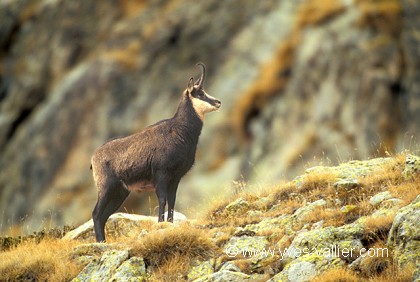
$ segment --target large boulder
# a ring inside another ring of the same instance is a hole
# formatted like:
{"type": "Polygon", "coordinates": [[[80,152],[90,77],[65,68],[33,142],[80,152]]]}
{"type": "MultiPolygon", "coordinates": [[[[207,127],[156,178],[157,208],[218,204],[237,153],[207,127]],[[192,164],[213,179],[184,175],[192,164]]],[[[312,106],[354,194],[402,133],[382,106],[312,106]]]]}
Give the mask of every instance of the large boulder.
{"type": "Polygon", "coordinates": [[[388,236],[388,245],[394,247],[397,262],[401,265],[413,264],[418,266],[420,259],[420,194],[412,203],[402,208],[397,213],[388,236]]]}
{"type": "MultiPolygon", "coordinates": [[[[112,236],[117,237],[121,236],[126,237],[137,237],[141,235],[140,231],[143,224],[148,224],[151,222],[157,223],[158,221],[157,217],[146,216],[133,214],[121,213],[116,213],[111,215],[106,224],[105,229],[107,236],[112,236]]],[[[78,227],[72,230],[65,234],[64,239],[79,240],[91,241],[95,239],[93,219],[91,219],[78,227]]],[[[182,214],[174,211],[174,223],[185,221],[186,217],[182,214]]]]}

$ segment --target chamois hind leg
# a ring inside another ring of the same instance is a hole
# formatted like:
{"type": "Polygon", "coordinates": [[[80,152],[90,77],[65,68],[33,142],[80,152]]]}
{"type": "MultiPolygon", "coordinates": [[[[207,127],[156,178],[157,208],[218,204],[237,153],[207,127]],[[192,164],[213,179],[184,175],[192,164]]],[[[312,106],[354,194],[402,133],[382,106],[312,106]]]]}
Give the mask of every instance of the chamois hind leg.
{"type": "Polygon", "coordinates": [[[130,193],[118,180],[113,180],[111,181],[107,181],[103,187],[99,187],[98,201],[93,211],[92,216],[94,224],[95,236],[97,242],[105,242],[105,232],[104,230],[106,221],[121,205],[130,193]]]}

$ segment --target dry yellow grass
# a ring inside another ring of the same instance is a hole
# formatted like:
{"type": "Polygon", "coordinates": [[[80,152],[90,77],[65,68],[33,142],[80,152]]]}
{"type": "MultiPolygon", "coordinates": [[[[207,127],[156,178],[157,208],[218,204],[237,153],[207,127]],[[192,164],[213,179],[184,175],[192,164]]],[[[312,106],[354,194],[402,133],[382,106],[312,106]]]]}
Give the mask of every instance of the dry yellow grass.
{"type": "Polygon", "coordinates": [[[185,257],[179,254],[175,254],[172,259],[166,261],[161,265],[159,267],[155,268],[149,280],[153,282],[166,282],[181,281],[185,281],[185,274],[189,270],[190,266],[190,260],[185,260],[185,257]]]}
{"type": "MultiPolygon", "coordinates": [[[[299,193],[307,193],[314,190],[318,191],[319,193],[323,193],[327,192],[331,193],[333,185],[337,180],[337,176],[335,173],[329,172],[311,172],[305,176],[304,180],[299,189],[299,193]]],[[[313,194],[317,196],[318,193],[313,194]]]]}
{"type": "Polygon", "coordinates": [[[28,241],[8,251],[0,253],[0,281],[68,281],[79,273],[83,267],[75,262],[70,258],[70,254],[73,248],[80,243],[76,241],[72,241],[55,239],[45,239],[39,243],[28,241]]]}
{"type": "Polygon", "coordinates": [[[290,182],[288,183],[280,184],[271,188],[265,192],[265,195],[269,196],[273,198],[273,203],[276,203],[290,199],[291,192],[292,193],[296,191],[296,185],[290,182]]]}
{"type": "Polygon", "coordinates": [[[393,196],[402,200],[401,206],[404,206],[412,202],[420,193],[420,177],[415,177],[412,179],[399,184],[389,186],[389,190],[393,196]]]}
{"type": "MultiPolygon", "coordinates": [[[[316,208],[297,223],[293,223],[292,230],[299,231],[306,222],[314,223],[324,219],[324,226],[339,226],[353,221],[361,216],[368,216],[364,224],[365,231],[362,240],[366,248],[384,248],[395,214],[374,217],[370,216],[378,207],[373,207],[369,202],[370,197],[380,192],[389,190],[394,196],[403,199],[401,206],[410,202],[419,194],[419,176],[406,181],[401,175],[405,160],[405,155],[396,155],[394,161],[368,176],[359,179],[359,186],[351,191],[351,198],[349,190],[337,191],[333,184],[336,180],[335,173],[315,172],[308,174],[299,188],[292,182],[269,187],[254,193],[246,190],[246,183],[240,183],[240,192],[229,199],[215,201],[212,209],[208,212],[207,217],[194,223],[184,223],[177,225],[166,223],[145,222],[133,233],[148,232],[144,237],[134,239],[125,243],[132,248],[131,255],[143,257],[148,267],[152,270],[150,281],[176,281],[184,279],[192,263],[197,260],[205,260],[211,257],[219,257],[221,261],[233,260],[225,256],[220,248],[237,232],[237,227],[259,222],[264,218],[274,217],[284,214],[292,214],[306,203],[325,198],[327,205],[316,208]],[[226,206],[238,198],[242,198],[247,203],[243,208],[226,213],[226,206]],[[347,197],[347,203],[356,207],[345,212],[340,210],[347,197]],[[248,211],[260,211],[257,216],[248,215],[248,211]],[[217,238],[215,242],[210,238],[217,238]]],[[[77,275],[82,267],[71,260],[69,255],[78,242],[52,239],[45,239],[38,244],[29,241],[23,243],[9,251],[0,253],[0,281],[10,281],[27,279],[41,281],[66,281],[77,275]]],[[[343,269],[332,269],[318,276],[312,281],[410,281],[414,268],[407,267],[400,269],[395,263],[391,252],[390,256],[381,254],[371,258],[365,258],[360,265],[359,274],[343,269]]],[[[283,249],[288,248],[294,236],[288,237],[286,231],[279,228],[258,234],[267,237],[271,246],[283,249]]],[[[249,260],[236,261],[243,272],[249,271],[249,260]]],[[[127,236],[117,237],[109,237],[109,242],[127,241],[127,236]]]]}
{"type": "Polygon", "coordinates": [[[413,281],[412,277],[414,272],[416,268],[415,265],[411,265],[405,266],[402,268],[398,267],[396,263],[395,262],[391,260],[391,264],[387,266],[388,267],[384,270],[378,275],[372,276],[374,277],[369,277],[368,281],[375,282],[409,282],[413,281]]]}
{"type": "Polygon", "coordinates": [[[393,264],[393,257],[391,252],[383,242],[378,242],[370,247],[369,251],[367,251],[372,253],[371,254],[366,255],[360,264],[360,271],[363,276],[371,278],[376,277],[382,273],[393,264]]]}
{"type": "Polygon", "coordinates": [[[349,270],[342,268],[335,268],[330,270],[329,270],[322,273],[311,280],[311,282],[357,282],[362,281],[358,276],[357,274],[349,270]]]}
{"type": "Polygon", "coordinates": [[[392,250],[388,248],[388,247],[384,241],[378,241],[370,247],[371,255],[366,255],[360,263],[358,271],[360,271],[359,276],[369,281],[394,282],[407,282],[412,281],[412,277],[415,269],[415,265],[406,265],[400,268],[394,258],[392,250]]]}
{"type": "Polygon", "coordinates": [[[349,270],[345,268],[337,268],[326,271],[320,274],[311,280],[311,282],[354,282],[358,281],[401,282],[407,282],[412,281],[412,276],[415,268],[413,265],[402,268],[398,267],[393,258],[393,255],[391,251],[381,251],[388,247],[386,247],[385,243],[379,242],[370,247],[377,250],[374,255],[367,256],[362,260],[357,272],[349,270]]]}
{"type": "Polygon", "coordinates": [[[188,224],[181,224],[183,225],[167,228],[164,230],[158,230],[148,233],[145,237],[140,240],[137,240],[131,243],[132,247],[131,255],[143,257],[147,265],[149,265],[156,269],[164,266],[169,267],[174,259],[180,260],[182,257],[182,260],[188,263],[195,259],[205,259],[214,254],[217,248],[212,241],[208,237],[206,232],[188,224]]]}
{"type": "Polygon", "coordinates": [[[199,220],[201,224],[211,227],[242,226],[253,223],[257,223],[261,221],[261,215],[253,212],[260,212],[264,214],[264,217],[270,217],[277,216],[281,214],[291,214],[298,208],[302,206],[305,201],[304,197],[298,195],[299,192],[294,184],[290,182],[267,187],[265,189],[249,192],[251,191],[244,190],[229,198],[213,202],[205,215],[199,220]],[[231,203],[239,198],[243,199],[246,203],[236,209],[228,209],[227,206],[231,203]],[[265,201],[259,201],[264,197],[265,201]]]}
{"type": "Polygon", "coordinates": [[[402,170],[404,166],[405,162],[405,157],[404,153],[399,155],[395,156],[393,161],[385,165],[379,170],[372,172],[369,176],[359,178],[358,180],[362,189],[360,190],[367,195],[373,196],[375,194],[379,192],[387,190],[390,186],[399,185],[405,181],[402,175],[402,170]]]}
{"type": "Polygon", "coordinates": [[[364,224],[364,235],[365,239],[369,242],[374,242],[386,240],[387,237],[390,230],[395,217],[395,213],[390,213],[392,214],[381,216],[377,216],[373,217],[373,216],[367,218],[364,224]]]}
{"type": "Polygon", "coordinates": [[[239,194],[215,203],[207,214],[206,224],[213,226],[222,226],[226,224],[230,226],[241,226],[259,221],[258,217],[249,216],[248,211],[262,211],[265,217],[277,216],[281,214],[291,214],[298,208],[302,206],[307,202],[312,202],[324,198],[327,202],[327,207],[320,207],[306,216],[306,220],[310,222],[324,221],[324,226],[339,226],[352,222],[362,216],[368,216],[378,208],[371,205],[369,201],[371,197],[380,192],[388,190],[394,193],[407,204],[413,200],[420,190],[415,179],[408,181],[404,180],[401,174],[405,161],[405,154],[395,155],[393,161],[368,175],[358,179],[359,185],[353,188],[336,189],[333,184],[338,180],[336,172],[313,171],[305,176],[299,188],[292,182],[270,187],[256,193],[247,192],[245,188],[239,194]],[[236,211],[226,212],[226,206],[240,197],[247,201],[247,205],[236,211]],[[348,211],[344,212],[339,209],[345,205],[355,206],[348,211]],[[257,201],[263,197],[270,198],[263,205],[257,201]]]}
{"type": "Polygon", "coordinates": [[[324,227],[329,226],[340,226],[344,224],[345,222],[346,214],[342,212],[339,208],[316,207],[313,211],[309,213],[304,217],[303,221],[310,223],[313,223],[318,222],[322,220],[324,221],[323,225],[324,227]]]}

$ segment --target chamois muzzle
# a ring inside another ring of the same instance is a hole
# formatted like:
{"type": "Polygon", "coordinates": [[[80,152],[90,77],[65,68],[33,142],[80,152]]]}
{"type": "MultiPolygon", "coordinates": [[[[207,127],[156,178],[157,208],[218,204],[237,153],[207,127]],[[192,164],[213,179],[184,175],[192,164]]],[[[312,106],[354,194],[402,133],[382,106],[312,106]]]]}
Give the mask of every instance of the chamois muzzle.
{"type": "Polygon", "coordinates": [[[220,101],[216,99],[216,100],[212,102],[212,104],[215,108],[219,109],[221,106],[221,101],[220,101]]]}

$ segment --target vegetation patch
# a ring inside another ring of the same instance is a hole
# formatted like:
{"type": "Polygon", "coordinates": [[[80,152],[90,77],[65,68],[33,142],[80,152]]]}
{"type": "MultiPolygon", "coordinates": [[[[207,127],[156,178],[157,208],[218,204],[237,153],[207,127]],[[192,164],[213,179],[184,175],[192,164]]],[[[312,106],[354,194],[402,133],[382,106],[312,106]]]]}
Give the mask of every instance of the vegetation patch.
{"type": "Polygon", "coordinates": [[[24,242],[32,242],[36,244],[41,242],[42,240],[47,239],[57,238],[58,239],[63,237],[66,233],[75,227],[65,226],[61,229],[59,228],[45,229],[27,236],[20,236],[14,237],[10,236],[4,237],[0,237],[0,252],[3,251],[8,250],[19,245],[24,242]]]}
{"type": "MultiPolygon", "coordinates": [[[[278,184],[252,193],[243,182],[237,194],[228,199],[214,202],[213,207],[203,219],[176,224],[155,222],[149,220],[135,226],[115,224],[114,229],[130,228],[130,235],[115,231],[106,244],[86,244],[76,241],[60,240],[46,236],[13,244],[0,254],[0,280],[67,281],[83,272],[89,277],[89,265],[97,263],[95,272],[103,271],[103,267],[115,270],[118,266],[106,264],[103,258],[112,251],[126,252],[125,262],[135,259],[144,261],[143,279],[150,281],[186,281],[193,266],[204,264],[210,267],[205,274],[196,271],[199,277],[227,270],[265,280],[283,271],[291,271],[291,265],[296,265],[291,258],[284,258],[287,248],[308,246],[310,250],[327,247],[334,243],[342,248],[354,248],[365,253],[348,256],[340,255],[334,258],[335,265],[318,269],[319,274],[312,281],[411,281],[415,266],[407,264],[402,268],[394,257],[393,248],[386,243],[396,214],[401,207],[412,202],[419,194],[419,176],[415,173],[409,178],[404,177],[402,171],[407,169],[405,154],[391,158],[362,161],[353,161],[334,167],[316,167],[308,170],[307,174],[291,182],[278,184]],[[278,253],[242,253],[242,247],[258,250],[267,249],[278,253]],[[234,256],[224,252],[229,247],[238,253],[234,256]],[[365,256],[369,249],[377,250],[375,255],[365,256]],[[254,241],[264,242],[260,245],[252,245],[254,241]]],[[[327,265],[327,258],[319,254],[304,254],[306,258],[317,258],[305,264],[327,265]]],[[[63,232],[44,232],[60,238],[63,232]]]]}
{"type": "Polygon", "coordinates": [[[68,281],[76,276],[82,270],[83,266],[77,263],[71,259],[71,254],[74,247],[81,243],[80,242],[67,240],[45,238],[39,242],[29,241],[23,242],[18,246],[7,251],[0,253],[0,281],[68,281]]]}
{"type": "Polygon", "coordinates": [[[172,273],[184,273],[193,261],[198,260],[204,260],[214,255],[217,249],[215,245],[209,238],[207,233],[188,224],[183,224],[179,226],[156,231],[148,233],[142,240],[137,240],[131,244],[131,255],[144,258],[146,265],[151,267],[156,271],[156,275],[172,273]]]}

